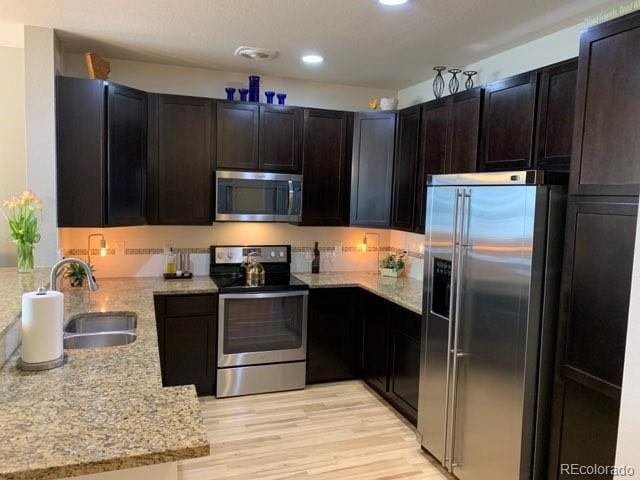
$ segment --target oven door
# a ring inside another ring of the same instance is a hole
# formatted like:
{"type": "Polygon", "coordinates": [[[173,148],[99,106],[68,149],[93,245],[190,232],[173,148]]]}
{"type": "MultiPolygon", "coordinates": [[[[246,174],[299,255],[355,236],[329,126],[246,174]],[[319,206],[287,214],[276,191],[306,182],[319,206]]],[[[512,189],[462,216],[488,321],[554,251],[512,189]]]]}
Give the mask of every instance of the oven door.
{"type": "Polygon", "coordinates": [[[299,291],[225,294],[219,295],[218,342],[218,367],[225,367],[255,365],[284,362],[302,361],[306,359],[308,291],[299,291]]]}
{"type": "Polygon", "coordinates": [[[216,176],[216,221],[255,221],[278,222],[299,222],[301,218],[302,192],[302,175],[296,175],[262,172],[217,171],[216,176]]]}

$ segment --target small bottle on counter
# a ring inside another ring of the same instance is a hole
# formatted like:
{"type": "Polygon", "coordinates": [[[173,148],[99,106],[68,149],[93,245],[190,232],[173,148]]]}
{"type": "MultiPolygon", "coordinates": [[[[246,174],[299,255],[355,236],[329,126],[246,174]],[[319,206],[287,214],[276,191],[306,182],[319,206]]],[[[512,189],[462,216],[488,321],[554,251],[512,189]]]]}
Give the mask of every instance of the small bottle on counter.
{"type": "Polygon", "coordinates": [[[313,258],[311,268],[311,272],[314,273],[319,273],[320,271],[320,253],[318,245],[318,242],[315,242],[313,253],[313,258]]]}
{"type": "Polygon", "coordinates": [[[173,253],[173,248],[170,248],[168,252],[166,254],[166,262],[165,273],[170,274],[176,274],[176,256],[174,252],[173,253]]]}

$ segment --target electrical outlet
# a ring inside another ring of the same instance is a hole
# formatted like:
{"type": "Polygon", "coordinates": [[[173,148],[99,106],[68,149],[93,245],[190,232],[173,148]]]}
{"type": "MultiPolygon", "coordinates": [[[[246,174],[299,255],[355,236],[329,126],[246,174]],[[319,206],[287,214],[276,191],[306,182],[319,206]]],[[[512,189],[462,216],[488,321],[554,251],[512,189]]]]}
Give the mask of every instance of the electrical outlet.
{"type": "Polygon", "coordinates": [[[334,253],[338,254],[339,253],[342,251],[342,242],[335,242],[334,247],[334,253]]]}
{"type": "Polygon", "coordinates": [[[120,241],[116,242],[116,255],[125,255],[125,242],[123,241],[120,241]]]}

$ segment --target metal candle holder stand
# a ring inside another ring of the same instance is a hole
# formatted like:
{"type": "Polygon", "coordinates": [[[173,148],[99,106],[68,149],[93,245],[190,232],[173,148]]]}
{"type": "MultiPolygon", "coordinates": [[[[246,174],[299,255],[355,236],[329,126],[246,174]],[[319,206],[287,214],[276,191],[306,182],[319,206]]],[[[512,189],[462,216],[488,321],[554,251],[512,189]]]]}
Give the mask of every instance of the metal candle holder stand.
{"type": "Polygon", "coordinates": [[[446,70],[447,66],[437,66],[432,69],[437,72],[437,73],[433,81],[433,90],[435,98],[441,98],[444,92],[445,82],[443,77],[442,72],[446,70]]]}
{"type": "Polygon", "coordinates": [[[452,95],[458,92],[459,88],[459,81],[457,75],[463,70],[455,68],[453,68],[448,70],[448,71],[452,76],[450,80],[448,85],[449,91],[452,95]]]}
{"type": "Polygon", "coordinates": [[[467,70],[467,71],[462,72],[467,78],[465,82],[465,86],[466,90],[471,90],[474,86],[473,76],[477,75],[478,72],[476,71],[467,70]]]}

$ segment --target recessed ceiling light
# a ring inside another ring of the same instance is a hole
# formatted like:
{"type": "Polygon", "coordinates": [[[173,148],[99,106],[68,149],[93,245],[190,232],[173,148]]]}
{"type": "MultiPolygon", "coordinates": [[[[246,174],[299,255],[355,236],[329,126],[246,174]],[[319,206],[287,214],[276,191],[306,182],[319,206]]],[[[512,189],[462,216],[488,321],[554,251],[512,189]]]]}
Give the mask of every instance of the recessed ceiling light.
{"type": "Polygon", "coordinates": [[[396,6],[404,4],[408,2],[408,0],[378,0],[380,4],[388,6],[396,6]]]}
{"type": "Polygon", "coordinates": [[[311,64],[318,64],[323,62],[323,57],[319,55],[311,54],[309,55],[305,55],[301,57],[301,58],[304,63],[311,64]]]}

